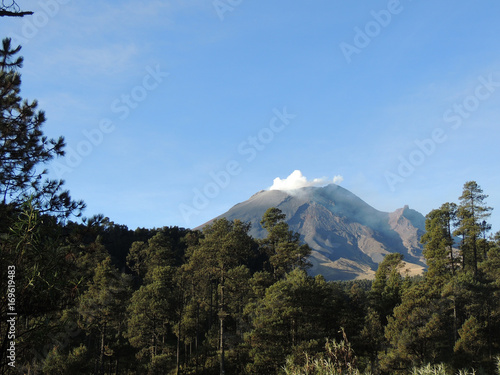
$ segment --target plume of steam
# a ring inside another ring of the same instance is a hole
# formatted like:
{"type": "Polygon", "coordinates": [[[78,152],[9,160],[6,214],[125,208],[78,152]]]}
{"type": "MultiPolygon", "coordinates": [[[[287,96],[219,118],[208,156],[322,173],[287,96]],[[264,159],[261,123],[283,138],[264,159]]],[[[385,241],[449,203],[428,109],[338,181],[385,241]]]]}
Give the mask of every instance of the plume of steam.
{"type": "Polygon", "coordinates": [[[340,184],[343,180],[342,176],[338,175],[333,178],[333,180],[329,180],[325,177],[321,178],[317,178],[310,181],[304,176],[300,170],[294,170],[288,177],[284,179],[278,177],[273,180],[273,184],[270,188],[270,190],[286,190],[284,191],[299,189],[299,188],[315,186],[323,186],[330,183],[340,184]]]}
{"type": "Polygon", "coordinates": [[[343,176],[339,175],[335,175],[337,176],[334,176],[333,181],[334,184],[338,184],[342,183],[344,179],[343,176]]]}

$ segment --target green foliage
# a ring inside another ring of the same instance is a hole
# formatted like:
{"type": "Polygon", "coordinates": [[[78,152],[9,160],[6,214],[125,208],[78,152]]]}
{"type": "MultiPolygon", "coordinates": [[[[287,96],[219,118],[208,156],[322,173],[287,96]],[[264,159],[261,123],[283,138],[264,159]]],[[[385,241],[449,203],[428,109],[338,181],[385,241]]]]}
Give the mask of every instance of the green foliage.
{"type": "Polygon", "coordinates": [[[56,346],[49,354],[43,363],[42,370],[45,374],[61,375],[81,373],[89,373],[93,370],[89,361],[87,348],[82,344],[79,345],[81,346],[73,348],[68,354],[62,354],[56,346]]]}
{"type": "Polygon", "coordinates": [[[487,343],[485,334],[486,326],[480,323],[476,317],[472,316],[464,322],[458,332],[459,338],[456,342],[453,350],[459,354],[463,363],[474,365],[481,364],[478,360],[482,357],[481,353],[485,353],[487,350],[487,343]]]}
{"type": "Polygon", "coordinates": [[[289,272],[295,268],[307,269],[310,265],[307,260],[311,250],[307,244],[300,244],[300,235],[289,230],[289,226],[285,221],[285,216],[278,208],[269,208],[263,216],[261,223],[262,227],[267,230],[268,236],[260,242],[261,247],[265,253],[269,258],[270,271],[276,279],[282,278],[289,272]]]}
{"type": "Polygon", "coordinates": [[[440,286],[452,277],[455,273],[458,267],[458,260],[454,253],[454,240],[452,234],[452,227],[457,215],[457,206],[453,203],[444,203],[440,209],[433,210],[426,216],[426,233],[421,237],[421,241],[424,246],[423,256],[425,256],[428,267],[427,276],[435,282],[440,283],[440,286]]]}
{"type": "Polygon", "coordinates": [[[64,140],[61,136],[58,140],[46,138],[41,129],[45,121],[45,113],[37,110],[38,104],[36,100],[31,102],[24,100],[19,96],[21,89],[21,77],[18,71],[22,66],[23,58],[17,56],[22,47],[11,48],[11,39],[7,38],[3,40],[0,50],[0,193],[0,205],[9,205],[17,209],[30,197],[42,213],[50,212],[60,216],[67,217],[73,213],[79,214],[85,206],[82,201],[73,201],[67,191],[62,191],[63,181],[44,179],[48,171],[40,167],[56,157],[64,155],[64,140]]]}
{"type": "Polygon", "coordinates": [[[380,317],[383,325],[385,325],[388,317],[392,314],[393,309],[401,302],[401,298],[403,285],[403,278],[401,274],[403,266],[403,255],[398,253],[393,253],[385,256],[384,260],[380,263],[375,275],[375,279],[370,292],[370,296],[371,304],[380,317]]]}
{"type": "MultiPolygon", "coordinates": [[[[222,372],[226,365],[226,350],[235,351],[243,340],[242,334],[239,332],[243,323],[243,309],[248,296],[250,273],[246,265],[256,256],[256,242],[247,234],[251,226],[238,220],[231,222],[226,219],[218,219],[204,229],[202,237],[188,247],[188,261],[183,270],[186,275],[186,285],[192,285],[191,298],[195,298],[195,308],[204,310],[202,314],[207,316],[208,324],[213,331],[218,323],[218,341],[216,349],[219,354],[219,363],[222,372]]],[[[199,319],[195,326],[195,331],[199,326],[199,319]]],[[[215,349],[212,344],[211,350],[215,349]]],[[[196,339],[200,338],[196,334],[196,339]]]]}
{"type": "MultiPolygon", "coordinates": [[[[58,320],[60,313],[73,299],[74,262],[71,256],[71,248],[67,246],[61,238],[61,232],[55,221],[48,217],[41,215],[31,201],[27,201],[21,207],[22,211],[17,215],[1,218],[11,222],[9,232],[0,233],[0,264],[2,265],[0,273],[0,290],[7,291],[7,269],[15,270],[12,279],[14,289],[15,311],[18,315],[16,324],[17,350],[20,362],[25,361],[27,363],[38,360],[41,352],[49,353],[51,339],[58,331],[63,330],[63,323],[58,320]]],[[[0,293],[0,315],[6,318],[8,305],[7,293],[0,293]]],[[[0,334],[2,338],[1,353],[5,354],[7,347],[7,328],[6,324],[0,324],[0,334]]],[[[6,356],[2,355],[0,362],[0,367],[4,366],[6,356]]]]}
{"type": "Polygon", "coordinates": [[[422,282],[405,291],[401,304],[394,309],[394,315],[389,318],[385,331],[385,335],[390,344],[387,354],[382,356],[382,367],[387,370],[409,367],[414,364],[423,363],[430,361],[434,362],[440,359],[441,349],[447,345],[446,324],[447,306],[441,304],[440,298],[429,293],[430,289],[422,282]]]}
{"type": "Polygon", "coordinates": [[[462,236],[461,253],[463,261],[463,268],[473,270],[477,278],[478,264],[482,258],[478,243],[481,233],[485,232],[491,228],[485,221],[491,214],[492,208],[485,205],[484,200],[488,197],[475,181],[469,181],[464,184],[462,195],[460,197],[460,203],[456,214],[458,221],[458,225],[454,233],[456,235],[462,236]]]}
{"type": "Polygon", "coordinates": [[[173,289],[172,272],[174,271],[167,267],[158,267],[151,272],[150,281],[148,284],[142,286],[135,292],[130,300],[128,307],[128,329],[126,335],[132,346],[143,349],[138,358],[148,355],[152,359],[166,350],[165,339],[169,331],[169,323],[173,322],[175,318],[175,289],[173,289]]]}
{"type": "Polygon", "coordinates": [[[364,324],[360,334],[360,340],[359,349],[368,356],[372,369],[376,367],[378,354],[383,348],[384,342],[384,327],[382,326],[380,316],[375,310],[370,307],[368,309],[364,319],[364,324]]]}
{"type": "Polygon", "coordinates": [[[88,289],[79,297],[77,310],[80,316],[79,323],[80,327],[87,332],[99,337],[99,342],[95,344],[95,349],[99,354],[94,358],[96,371],[100,372],[103,370],[105,357],[113,357],[116,349],[120,346],[120,340],[124,331],[125,311],[122,306],[127,303],[130,297],[130,279],[127,275],[121,274],[111,265],[111,260],[108,256],[106,259],[97,265],[92,281],[89,285],[88,289]]]}
{"type": "Polygon", "coordinates": [[[251,310],[250,315],[253,328],[247,335],[246,340],[252,347],[250,354],[252,361],[251,370],[256,373],[267,373],[278,370],[283,363],[287,355],[290,355],[294,347],[313,339],[321,339],[339,331],[339,317],[331,313],[335,311],[341,311],[343,297],[337,288],[327,283],[320,277],[313,278],[309,276],[302,270],[296,269],[287,275],[284,280],[280,280],[268,288],[264,297],[255,305],[250,305],[251,310]]]}

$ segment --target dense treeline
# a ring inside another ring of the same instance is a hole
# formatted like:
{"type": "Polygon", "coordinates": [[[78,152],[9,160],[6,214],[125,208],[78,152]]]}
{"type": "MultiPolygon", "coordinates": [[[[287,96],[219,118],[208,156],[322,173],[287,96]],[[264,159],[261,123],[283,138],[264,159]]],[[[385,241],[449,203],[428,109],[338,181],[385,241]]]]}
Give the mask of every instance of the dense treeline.
{"type": "Polygon", "coordinates": [[[68,220],[84,208],[83,201],[73,201],[61,181],[43,180],[46,171],[39,166],[64,153],[64,139],[48,140],[40,129],[46,119],[35,103],[20,99],[19,48],[12,49],[7,39],[0,50],[0,193],[2,197],[0,204],[0,373],[34,374],[354,374],[358,373],[389,374],[423,373],[418,368],[452,373],[460,368],[473,367],[493,374],[500,351],[500,232],[488,238],[490,208],[480,187],[473,181],[466,183],[458,204],[447,203],[427,215],[426,232],[422,239],[428,270],[421,278],[406,277],[402,254],[388,254],[378,268],[374,281],[328,282],[321,276],[312,277],[307,274],[309,247],[301,243],[299,235],[290,230],[282,211],[271,207],[260,221],[268,236],[259,240],[249,237],[249,223],[219,219],[200,231],[171,227],[131,230],[100,215],[76,223],[68,220]]]}
{"type": "MultiPolygon", "coordinates": [[[[7,266],[15,265],[16,353],[15,362],[20,373],[66,374],[71,373],[94,374],[259,374],[302,373],[300,369],[319,358],[330,363],[330,373],[354,373],[358,370],[374,373],[406,373],[416,366],[444,363],[450,369],[473,367],[493,371],[500,347],[500,234],[488,239],[469,219],[470,227],[466,228],[459,215],[465,215],[467,201],[457,206],[446,204],[427,215],[427,232],[422,238],[428,269],[422,278],[405,277],[402,254],[388,254],[380,265],[372,282],[326,282],[321,276],[311,277],[306,274],[309,247],[300,244],[298,235],[290,231],[281,212],[273,207],[267,211],[261,223],[269,231],[266,238],[257,241],[248,235],[249,225],[239,221],[217,220],[200,232],[175,227],[132,231],[98,216],[81,224],[58,222],[53,216],[40,214],[29,201],[9,214],[2,214],[3,229],[1,251],[2,289],[7,290],[7,266]]],[[[476,183],[466,183],[463,194],[476,194],[470,214],[479,216],[484,207],[476,183]]],[[[4,374],[8,368],[8,326],[3,318],[0,324],[2,339],[2,367],[4,374]]],[[[2,293],[2,316],[7,317],[7,295],[2,293]]]]}

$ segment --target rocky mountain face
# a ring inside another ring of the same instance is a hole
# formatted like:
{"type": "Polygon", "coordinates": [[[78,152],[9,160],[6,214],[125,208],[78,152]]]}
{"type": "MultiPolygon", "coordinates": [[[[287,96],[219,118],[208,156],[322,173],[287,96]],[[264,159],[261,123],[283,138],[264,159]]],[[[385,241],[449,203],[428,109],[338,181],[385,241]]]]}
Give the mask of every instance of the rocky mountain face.
{"type": "Polygon", "coordinates": [[[313,265],[310,271],[312,275],[322,274],[327,280],[345,280],[373,278],[378,265],[386,254],[395,252],[402,253],[406,262],[406,267],[411,274],[420,274],[425,267],[420,239],[425,227],[425,219],[423,215],[407,206],[390,213],[378,211],[347,190],[337,185],[332,184],[324,187],[311,187],[288,191],[271,190],[259,192],[246,201],[236,205],[227,212],[219,216],[231,220],[238,219],[252,223],[251,235],[258,239],[267,236],[259,222],[267,209],[276,206],[285,214],[291,230],[299,232],[302,239],[313,249],[309,260],[313,265]]]}

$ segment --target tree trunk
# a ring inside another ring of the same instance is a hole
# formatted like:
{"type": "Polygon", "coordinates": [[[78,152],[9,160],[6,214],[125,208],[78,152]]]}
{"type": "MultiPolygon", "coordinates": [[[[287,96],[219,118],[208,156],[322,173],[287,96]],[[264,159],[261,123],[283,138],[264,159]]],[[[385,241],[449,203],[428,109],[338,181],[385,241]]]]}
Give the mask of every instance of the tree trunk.
{"type": "Polygon", "coordinates": [[[104,372],[104,350],[105,336],[106,326],[105,324],[101,333],[101,344],[99,361],[98,374],[103,374],[104,372]]]}
{"type": "Polygon", "coordinates": [[[478,267],[477,248],[477,244],[476,235],[473,235],[473,247],[474,265],[474,275],[477,280],[478,272],[478,267]]]}
{"type": "Polygon", "coordinates": [[[179,374],[180,368],[180,347],[181,325],[181,321],[179,320],[177,336],[177,340],[176,359],[176,374],[179,374]]]}
{"type": "Polygon", "coordinates": [[[465,270],[466,261],[465,257],[466,258],[465,238],[465,234],[463,234],[462,237],[462,269],[465,270]]]}
{"type": "Polygon", "coordinates": [[[451,228],[451,221],[448,217],[447,228],[447,240],[449,241],[450,245],[450,258],[451,264],[452,276],[456,275],[455,274],[455,261],[453,253],[453,240],[451,228]]]}
{"type": "Polygon", "coordinates": [[[197,309],[196,324],[196,328],[195,347],[195,356],[196,354],[195,361],[195,371],[197,374],[198,370],[198,363],[199,349],[198,345],[199,331],[199,324],[200,310],[199,303],[197,303],[197,309]]]}
{"type": "Polygon", "coordinates": [[[225,308],[224,303],[224,272],[221,279],[220,305],[221,306],[220,311],[220,375],[225,375],[225,352],[224,329],[225,308]]]}

